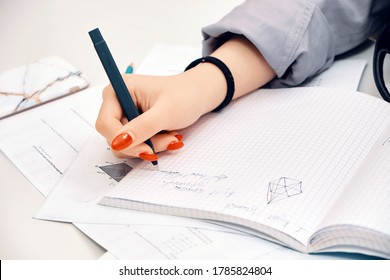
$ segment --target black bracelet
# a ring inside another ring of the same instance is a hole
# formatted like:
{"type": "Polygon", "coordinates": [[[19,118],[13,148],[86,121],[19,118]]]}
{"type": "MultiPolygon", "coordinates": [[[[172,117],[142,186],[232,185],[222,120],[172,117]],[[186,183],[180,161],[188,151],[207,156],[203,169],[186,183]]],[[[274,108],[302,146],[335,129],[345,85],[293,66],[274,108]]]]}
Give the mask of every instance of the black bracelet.
{"type": "Polygon", "coordinates": [[[219,106],[212,111],[212,112],[216,112],[227,106],[231,101],[233,97],[235,89],[235,85],[233,76],[231,72],[224,62],[223,62],[215,57],[207,56],[195,60],[188,65],[185,70],[186,71],[196,66],[201,63],[208,62],[213,64],[219,68],[221,70],[225,77],[227,84],[227,93],[225,98],[219,106]]]}

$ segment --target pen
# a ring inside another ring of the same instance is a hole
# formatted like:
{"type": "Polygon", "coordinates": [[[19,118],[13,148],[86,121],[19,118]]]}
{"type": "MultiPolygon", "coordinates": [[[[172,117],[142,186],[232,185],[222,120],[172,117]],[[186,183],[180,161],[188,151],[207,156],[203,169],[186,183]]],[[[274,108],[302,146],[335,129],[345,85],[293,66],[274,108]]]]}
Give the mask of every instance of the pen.
{"type": "MultiPolygon", "coordinates": [[[[126,118],[130,121],[140,115],[138,110],[134,103],[123,79],[107,45],[100,32],[98,28],[90,31],[89,34],[98,55],[117,97],[126,118]]],[[[154,151],[154,147],[150,139],[149,139],[144,142],[154,151]]],[[[152,164],[158,168],[158,161],[152,161],[152,164]]]]}
{"type": "Polygon", "coordinates": [[[125,73],[128,74],[132,74],[134,70],[134,66],[133,63],[130,63],[126,69],[125,73]]]}

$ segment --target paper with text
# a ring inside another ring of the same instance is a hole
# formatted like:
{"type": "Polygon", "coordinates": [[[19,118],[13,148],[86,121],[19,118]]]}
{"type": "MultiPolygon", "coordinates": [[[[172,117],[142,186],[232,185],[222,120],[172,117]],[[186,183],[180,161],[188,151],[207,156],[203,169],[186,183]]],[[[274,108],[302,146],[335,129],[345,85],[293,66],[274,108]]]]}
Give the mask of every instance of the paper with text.
{"type": "Polygon", "coordinates": [[[85,90],[75,95],[69,96],[19,114],[10,117],[0,121],[0,148],[7,156],[44,196],[47,196],[53,187],[63,176],[86,142],[93,131],[95,130],[94,125],[101,100],[101,93],[102,87],[97,87],[85,90]]]}

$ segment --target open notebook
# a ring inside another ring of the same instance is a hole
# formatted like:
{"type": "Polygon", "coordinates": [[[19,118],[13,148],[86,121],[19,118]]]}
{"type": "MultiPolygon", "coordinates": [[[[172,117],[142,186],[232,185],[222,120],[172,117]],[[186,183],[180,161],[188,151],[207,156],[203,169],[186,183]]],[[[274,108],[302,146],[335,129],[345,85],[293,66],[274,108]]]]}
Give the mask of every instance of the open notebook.
{"type": "Polygon", "coordinates": [[[233,102],[221,112],[208,114],[191,127],[180,132],[184,135],[185,147],[180,151],[162,153],[159,160],[160,170],[156,171],[147,161],[136,167],[111,191],[101,199],[101,204],[138,210],[221,221],[246,227],[290,247],[303,252],[340,251],[357,252],[390,258],[390,104],[376,98],[353,91],[321,88],[294,88],[275,90],[260,90],[233,102]]]}

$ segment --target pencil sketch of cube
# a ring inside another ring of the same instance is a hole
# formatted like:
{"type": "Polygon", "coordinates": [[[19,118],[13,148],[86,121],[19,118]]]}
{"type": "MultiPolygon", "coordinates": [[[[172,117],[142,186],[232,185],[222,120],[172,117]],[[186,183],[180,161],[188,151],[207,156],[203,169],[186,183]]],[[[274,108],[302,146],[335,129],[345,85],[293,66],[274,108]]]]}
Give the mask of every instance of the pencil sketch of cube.
{"type": "Polygon", "coordinates": [[[302,192],[302,182],[297,180],[285,177],[282,177],[278,179],[270,182],[269,183],[267,195],[267,204],[278,201],[284,199],[301,194],[302,192]]]}

